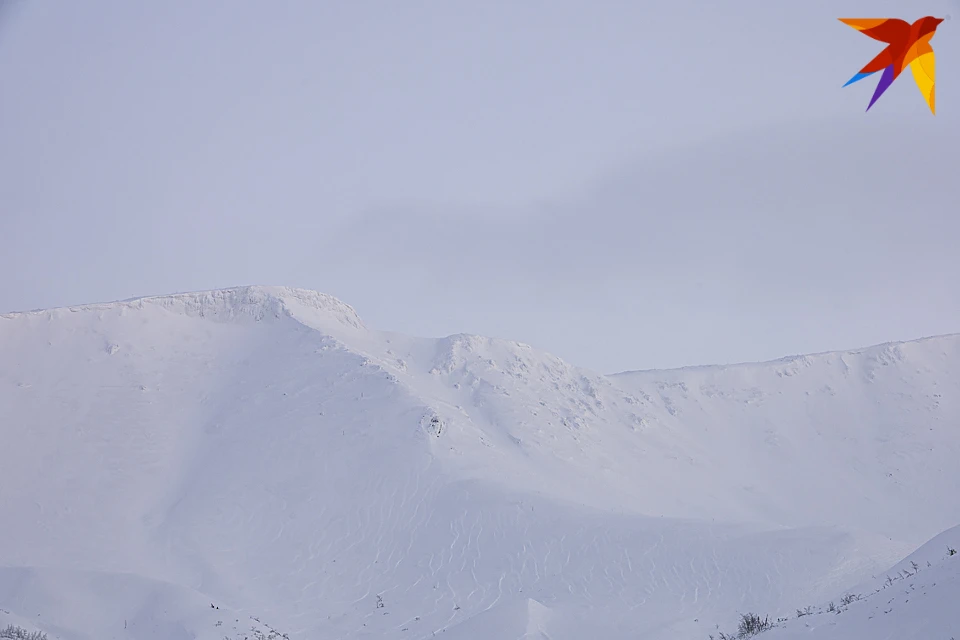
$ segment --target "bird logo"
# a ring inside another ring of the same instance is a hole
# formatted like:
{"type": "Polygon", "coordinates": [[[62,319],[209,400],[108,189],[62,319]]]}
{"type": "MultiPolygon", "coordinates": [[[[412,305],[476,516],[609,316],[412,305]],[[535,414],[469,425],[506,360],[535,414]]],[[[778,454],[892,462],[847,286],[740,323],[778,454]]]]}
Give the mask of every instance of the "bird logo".
{"type": "Polygon", "coordinates": [[[909,64],[916,83],[931,111],[935,115],[935,55],[930,41],[939,25],[945,19],[927,16],[916,20],[912,25],[901,19],[839,18],[841,22],[876,40],[887,44],[886,48],[843,85],[845,87],[882,70],[882,75],[867,109],[867,112],[909,64]]]}

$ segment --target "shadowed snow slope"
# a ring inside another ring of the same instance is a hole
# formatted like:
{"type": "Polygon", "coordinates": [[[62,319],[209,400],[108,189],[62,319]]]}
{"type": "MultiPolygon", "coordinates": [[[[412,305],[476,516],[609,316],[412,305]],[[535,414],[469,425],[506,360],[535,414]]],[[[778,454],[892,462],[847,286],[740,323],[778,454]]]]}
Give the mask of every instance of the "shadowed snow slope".
{"type": "Polygon", "coordinates": [[[791,612],[805,603],[822,601],[876,574],[960,519],[957,418],[960,377],[960,339],[956,336],[757,364],[603,376],[516,343],[465,335],[425,339],[368,330],[350,307],[323,294],[282,288],[249,287],[0,316],[0,419],[6,464],[0,489],[0,610],[67,640],[102,638],[238,638],[260,619],[294,638],[540,638],[697,638],[735,623],[738,611],[791,612]]]}

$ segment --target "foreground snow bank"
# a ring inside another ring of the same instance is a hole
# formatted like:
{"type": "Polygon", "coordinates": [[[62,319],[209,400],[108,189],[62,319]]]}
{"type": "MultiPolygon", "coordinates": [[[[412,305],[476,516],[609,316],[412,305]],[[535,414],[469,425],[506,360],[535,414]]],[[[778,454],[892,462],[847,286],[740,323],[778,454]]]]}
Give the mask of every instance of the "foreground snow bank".
{"type": "Polygon", "coordinates": [[[960,525],[937,536],[888,571],[840,595],[830,602],[797,610],[795,617],[773,623],[773,628],[758,634],[717,632],[715,639],[759,636],[758,640],[876,640],[884,639],[955,640],[960,634],[960,525]]]}

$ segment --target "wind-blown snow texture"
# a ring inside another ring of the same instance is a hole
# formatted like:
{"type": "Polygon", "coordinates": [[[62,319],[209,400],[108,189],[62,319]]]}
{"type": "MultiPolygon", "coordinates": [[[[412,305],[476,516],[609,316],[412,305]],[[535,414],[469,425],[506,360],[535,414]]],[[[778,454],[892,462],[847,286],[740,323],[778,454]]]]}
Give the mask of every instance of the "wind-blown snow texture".
{"type": "MultiPolygon", "coordinates": [[[[951,336],[756,364],[600,376],[518,343],[466,335],[423,339],[369,330],[350,306],[323,294],[286,288],[248,287],[2,316],[0,320],[0,433],[5,454],[0,496],[0,625],[22,623],[65,640],[235,638],[273,628],[296,639],[423,638],[696,639],[735,628],[739,613],[752,611],[780,618],[836,598],[871,579],[884,580],[889,568],[931,538],[960,523],[960,435],[960,336],[951,336]]],[[[932,564],[910,588],[905,580],[837,615],[803,616],[770,632],[770,638],[876,638],[870,624],[900,624],[898,638],[960,635],[955,609],[940,604],[959,597],[958,561],[938,542],[918,552],[932,564]],[[931,626],[917,636],[916,616],[929,616],[931,626]]]]}

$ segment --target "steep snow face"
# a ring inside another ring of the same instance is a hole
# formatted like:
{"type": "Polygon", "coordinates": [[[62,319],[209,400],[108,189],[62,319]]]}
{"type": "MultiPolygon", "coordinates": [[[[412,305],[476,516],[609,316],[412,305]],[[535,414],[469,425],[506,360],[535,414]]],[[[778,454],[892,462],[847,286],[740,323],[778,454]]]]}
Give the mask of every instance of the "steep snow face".
{"type": "MultiPolygon", "coordinates": [[[[423,409],[385,372],[373,367],[326,334],[307,328],[283,312],[286,300],[254,290],[239,295],[218,292],[45,313],[9,316],[0,321],[0,408],[5,440],[17,448],[0,489],[0,502],[22,517],[5,522],[4,559],[13,563],[100,570],[138,571],[187,584],[218,579],[204,574],[206,565],[225,549],[278,537],[277,527],[297,525],[269,524],[270,517],[289,503],[310,509],[311,493],[320,487],[326,509],[343,514],[377,488],[380,477],[357,475],[358,463],[397,472],[390,479],[400,482],[430,460],[415,428],[423,409]],[[252,508],[259,524],[237,528],[252,508]],[[169,544],[182,547],[179,557],[166,557],[169,544]],[[111,545],[121,531],[125,543],[111,545]]],[[[274,570],[285,567],[279,558],[248,558],[274,570]]],[[[333,325],[343,320],[342,308],[334,306],[334,314],[320,319],[333,325]]],[[[329,525],[324,535],[334,535],[348,525],[329,525]]]]}
{"type": "Polygon", "coordinates": [[[787,358],[775,362],[724,367],[705,367],[666,372],[636,372],[613,376],[619,386],[659,400],[676,419],[676,429],[724,462],[723,477],[736,491],[737,499],[782,524],[830,523],[876,532],[917,545],[960,521],[960,502],[945,494],[960,481],[960,440],[956,427],[960,420],[960,336],[952,335],[899,344],[889,344],[856,351],[787,358]]]}
{"type": "Polygon", "coordinates": [[[776,362],[602,376],[518,343],[464,335],[429,341],[368,334],[364,352],[435,409],[449,428],[437,442],[438,454],[454,473],[536,489],[557,499],[651,515],[755,522],[773,526],[838,525],[899,540],[913,547],[960,520],[960,503],[943,493],[960,481],[960,441],[955,426],[960,420],[960,336],[949,336],[847,352],[788,358],[776,362]]]}
{"type": "Polygon", "coordinates": [[[295,638],[432,638],[434,633],[466,638],[483,631],[565,640],[599,628],[611,639],[698,637],[734,623],[737,611],[787,612],[847,589],[899,559],[950,517],[960,523],[960,507],[952,497],[960,471],[945,462],[958,452],[956,391],[959,355],[956,337],[758,365],[602,376],[517,343],[459,334],[436,341],[368,330],[350,307],[323,294],[282,288],[251,287],[0,316],[0,429],[8,455],[0,495],[5,516],[0,541],[0,609],[69,640],[99,637],[236,638],[259,618],[295,638]],[[64,605],[82,591],[82,611],[64,605]]]}
{"type": "MultiPolygon", "coordinates": [[[[397,354],[406,366],[395,374],[437,411],[447,428],[446,435],[436,441],[437,454],[455,475],[539,491],[558,500],[620,511],[681,517],[718,515],[706,506],[711,499],[697,495],[703,490],[700,473],[692,473],[694,457],[700,453],[695,446],[669,433],[672,420],[661,404],[620,389],[609,378],[573,366],[524,344],[468,335],[455,335],[439,340],[417,341],[395,336],[390,338],[391,354],[397,354]]],[[[729,510],[721,517],[736,517],[729,510]]]]}

